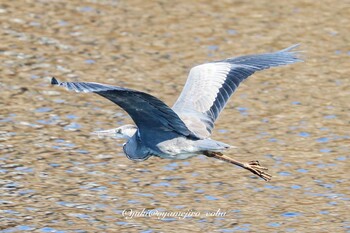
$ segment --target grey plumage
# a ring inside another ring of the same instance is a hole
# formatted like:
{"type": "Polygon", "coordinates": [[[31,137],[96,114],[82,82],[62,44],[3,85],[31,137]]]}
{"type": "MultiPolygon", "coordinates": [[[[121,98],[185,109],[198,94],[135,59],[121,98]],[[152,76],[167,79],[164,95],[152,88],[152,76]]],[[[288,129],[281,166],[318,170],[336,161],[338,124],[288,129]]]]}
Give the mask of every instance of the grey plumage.
{"type": "Polygon", "coordinates": [[[192,130],[201,137],[207,137],[211,134],[214,124],[220,113],[224,108],[231,95],[235,92],[241,82],[257,71],[263,70],[275,66],[284,65],[301,61],[298,57],[298,53],[291,51],[299,45],[294,45],[278,52],[256,55],[252,55],[236,57],[197,66],[192,69],[186,83],[183,91],[176,102],[173,107],[174,111],[185,119],[185,123],[190,122],[196,122],[199,118],[203,124],[198,123],[192,130]],[[205,69],[209,69],[213,70],[207,79],[202,78],[207,74],[197,75],[205,69]],[[208,83],[205,87],[209,89],[198,89],[198,82],[208,81],[208,83]],[[198,95],[198,93],[204,93],[204,97],[196,102],[194,96],[198,95]],[[207,93],[216,93],[215,98],[207,99],[207,93]],[[222,82],[220,86],[214,85],[219,77],[222,77],[222,82]],[[201,108],[206,101],[210,101],[207,105],[210,107],[201,108]],[[220,67],[220,69],[215,70],[216,67],[220,67]]]}
{"type": "MultiPolygon", "coordinates": [[[[128,158],[134,160],[144,160],[153,155],[164,158],[181,159],[204,153],[213,157],[213,153],[218,153],[230,147],[226,144],[209,138],[216,120],[230,98],[242,81],[257,71],[267,69],[271,67],[285,65],[302,61],[298,56],[298,52],[292,50],[299,45],[295,45],[278,52],[244,56],[206,63],[192,68],[183,90],[172,108],[168,107],[164,102],[153,96],[143,92],[115,86],[89,82],[60,82],[53,77],[51,83],[78,92],[93,92],[108,99],[121,107],[131,116],[137,127],[129,129],[128,134],[123,136],[128,139],[123,148],[128,158]]],[[[116,128],[116,135],[123,130],[116,128]]]]}

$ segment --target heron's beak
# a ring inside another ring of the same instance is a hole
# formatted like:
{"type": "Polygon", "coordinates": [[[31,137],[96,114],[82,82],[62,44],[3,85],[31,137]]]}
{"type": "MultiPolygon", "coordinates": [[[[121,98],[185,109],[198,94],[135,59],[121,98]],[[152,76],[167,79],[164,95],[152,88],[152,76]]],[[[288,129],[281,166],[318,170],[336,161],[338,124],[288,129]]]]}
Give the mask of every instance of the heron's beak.
{"type": "Polygon", "coordinates": [[[122,139],[126,139],[125,135],[122,135],[118,129],[119,128],[114,128],[116,129],[112,129],[99,131],[92,132],[91,134],[96,135],[100,138],[107,138],[122,139]]]}

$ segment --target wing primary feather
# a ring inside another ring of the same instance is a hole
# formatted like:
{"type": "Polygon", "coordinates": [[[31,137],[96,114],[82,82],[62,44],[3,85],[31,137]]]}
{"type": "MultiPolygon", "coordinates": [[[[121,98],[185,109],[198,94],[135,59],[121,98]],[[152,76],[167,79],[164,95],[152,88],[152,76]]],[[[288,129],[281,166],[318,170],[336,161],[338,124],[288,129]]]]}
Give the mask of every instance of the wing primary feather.
{"type": "MultiPolygon", "coordinates": [[[[236,91],[240,83],[256,72],[262,70],[277,66],[285,65],[303,61],[300,57],[300,52],[293,50],[300,44],[297,44],[276,52],[262,54],[241,56],[208,63],[196,66],[192,68],[183,90],[172,109],[181,117],[186,118],[185,123],[198,120],[202,121],[204,126],[197,124],[198,127],[205,127],[209,131],[201,136],[206,137],[210,134],[216,120],[232,94],[236,91]]],[[[203,132],[202,128],[189,128],[194,132],[203,132]]]]}
{"type": "Polygon", "coordinates": [[[176,134],[195,139],[199,139],[199,137],[193,132],[189,130],[185,124],[176,113],[163,102],[157,98],[149,94],[142,92],[125,88],[97,83],[87,82],[60,82],[55,78],[51,78],[51,84],[65,87],[66,89],[78,92],[92,92],[108,99],[122,108],[127,112],[134,121],[138,128],[141,138],[149,138],[154,136],[154,134],[158,134],[159,138],[166,137],[176,134]]]}

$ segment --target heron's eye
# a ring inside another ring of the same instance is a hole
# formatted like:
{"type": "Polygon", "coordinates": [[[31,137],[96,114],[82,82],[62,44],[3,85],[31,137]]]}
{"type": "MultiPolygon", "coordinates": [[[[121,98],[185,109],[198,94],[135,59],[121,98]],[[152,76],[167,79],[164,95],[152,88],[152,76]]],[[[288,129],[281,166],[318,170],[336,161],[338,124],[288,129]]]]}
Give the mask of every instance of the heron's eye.
{"type": "Polygon", "coordinates": [[[116,133],[121,134],[121,129],[118,129],[116,133]]]}

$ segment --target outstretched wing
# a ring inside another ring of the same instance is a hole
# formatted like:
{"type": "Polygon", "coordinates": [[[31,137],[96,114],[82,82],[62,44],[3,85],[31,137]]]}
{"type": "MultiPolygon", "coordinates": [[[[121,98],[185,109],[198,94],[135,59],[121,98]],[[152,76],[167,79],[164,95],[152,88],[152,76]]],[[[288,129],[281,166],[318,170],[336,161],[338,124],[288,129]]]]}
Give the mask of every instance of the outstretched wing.
{"type": "Polygon", "coordinates": [[[152,95],[138,91],[115,86],[101,84],[88,82],[60,82],[53,78],[52,79],[51,84],[65,87],[69,90],[73,90],[77,92],[93,92],[108,99],[118,105],[126,111],[137,125],[141,138],[148,137],[163,133],[175,132],[176,133],[183,136],[197,138],[187,127],[177,114],[163,102],[152,95]]]}
{"type": "Polygon", "coordinates": [[[278,52],[254,55],[243,56],[204,64],[193,67],[190,72],[186,83],[181,94],[172,109],[176,112],[185,123],[190,130],[201,137],[208,137],[213,129],[215,121],[225,106],[228,100],[238,87],[240,83],[255,72],[277,66],[303,61],[297,57],[298,53],[292,50],[299,45],[295,45],[278,52]]]}

